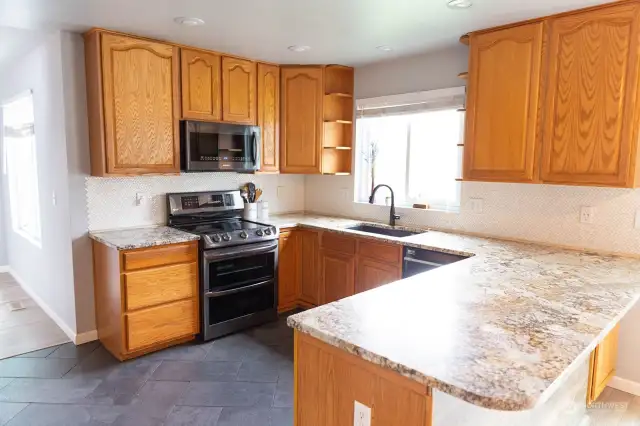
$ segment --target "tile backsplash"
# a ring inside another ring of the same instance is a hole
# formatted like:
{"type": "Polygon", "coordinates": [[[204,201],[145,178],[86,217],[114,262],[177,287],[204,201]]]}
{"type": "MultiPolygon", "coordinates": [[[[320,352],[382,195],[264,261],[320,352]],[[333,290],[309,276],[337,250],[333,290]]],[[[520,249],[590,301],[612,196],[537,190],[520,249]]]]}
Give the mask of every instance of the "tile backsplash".
{"type": "Polygon", "coordinates": [[[271,213],[291,212],[304,210],[304,175],[255,175],[232,173],[194,173],[175,176],[150,176],[105,178],[95,177],[86,177],[86,188],[89,230],[102,230],[127,227],[137,227],[166,223],[165,193],[236,189],[248,182],[253,182],[265,192],[261,199],[269,202],[269,209],[271,213]],[[137,206],[136,196],[142,196],[142,202],[137,206]]]}

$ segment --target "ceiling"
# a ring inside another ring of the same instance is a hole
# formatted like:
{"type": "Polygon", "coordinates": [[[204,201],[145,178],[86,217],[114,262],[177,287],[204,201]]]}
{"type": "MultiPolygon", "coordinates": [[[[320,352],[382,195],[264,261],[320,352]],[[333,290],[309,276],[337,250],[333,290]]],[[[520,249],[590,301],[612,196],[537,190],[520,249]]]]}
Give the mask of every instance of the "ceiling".
{"type": "MultiPolygon", "coordinates": [[[[470,9],[452,10],[446,7],[446,0],[0,0],[0,26],[40,31],[59,30],[83,31],[95,26],[157,38],[278,63],[338,63],[348,65],[359,65],[446,47],[457,43],[459,36],[469,31],[606,2],[601,0],[476,0],[470,9]],[[203,27],[186,27],[174,23],[173,19],[180,16],[197,17],[206,21],[203,27]],[[311,50],[299,54],[286,49],[292,45],[309,45],[311,50]],[[375,48],[381,45],[391,46],[394,50],[386,53],[375,48]]],[[[0,50],[14,51],[24,44],[15,33],[5,37],[5,30],[0,30],[0,50]]]]}

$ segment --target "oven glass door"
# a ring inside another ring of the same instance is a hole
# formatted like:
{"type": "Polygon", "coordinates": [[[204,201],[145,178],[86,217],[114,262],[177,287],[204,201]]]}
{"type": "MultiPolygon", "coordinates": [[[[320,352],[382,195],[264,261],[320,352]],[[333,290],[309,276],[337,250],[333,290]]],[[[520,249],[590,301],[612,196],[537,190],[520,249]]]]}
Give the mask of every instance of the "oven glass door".
{"type": "Polygon", "coordinates": [[[207,308],[209,325],[213,325],[237,318],[274,308],[276,293],[274,279],[259,283],[252,286],[241,288],[224,295],[210,297],[207,308]]]}
{"type": "Polygon", "coordinates": [[[266,253],[256,254],[245,257],[231,258],[208,263],[208,281],[206,285],[205,291],[210,292],[218,292],[245,286],[272,279],[274,278],[275,258],[275,253],[270,252],[266,253]]]}

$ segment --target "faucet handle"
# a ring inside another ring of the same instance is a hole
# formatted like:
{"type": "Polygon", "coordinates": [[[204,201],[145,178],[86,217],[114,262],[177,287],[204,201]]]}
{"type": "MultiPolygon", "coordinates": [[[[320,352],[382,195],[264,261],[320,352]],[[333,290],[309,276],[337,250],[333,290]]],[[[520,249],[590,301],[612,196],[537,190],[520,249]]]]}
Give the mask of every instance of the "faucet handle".
{"type": "Polygon", "coordinates": [[[393,218],[397,220],[402,218],[401,217],[401,216],[396,214],[393,214],[393,218]]]}

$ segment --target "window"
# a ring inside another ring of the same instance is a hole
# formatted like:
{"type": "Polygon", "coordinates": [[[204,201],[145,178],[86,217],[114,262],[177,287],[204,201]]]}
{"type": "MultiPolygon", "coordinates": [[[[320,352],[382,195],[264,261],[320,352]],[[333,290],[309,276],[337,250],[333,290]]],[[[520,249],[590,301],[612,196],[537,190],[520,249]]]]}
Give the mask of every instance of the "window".
{"type": "MultiPolygon", "coordinates": [[[[374,185],[387,184],[393,188],[398,206],[410,206],[414,204],[426,204],[432,209],[451,211],[460,211],[460,184],[456,179],[461,178],[463,132],[464,128],[464,88],[449,89],[379,98],[359,100],[356,128],[357,149],[356,162],[356,202],[367,202],[374,185]]],[[[376,193],[376,204],[388,204],[389,192],[385,189],[376,193]]]]}
{"type": "Polygon", "coordinates": [[[2,105],[2,112],[4,159],[4,172],[8,177],[9,198],[12,227],[17,232],[37,245],[40,245],[41,233],[39,199],[34,120],[33,98],[30,92],[2,105]]]}

